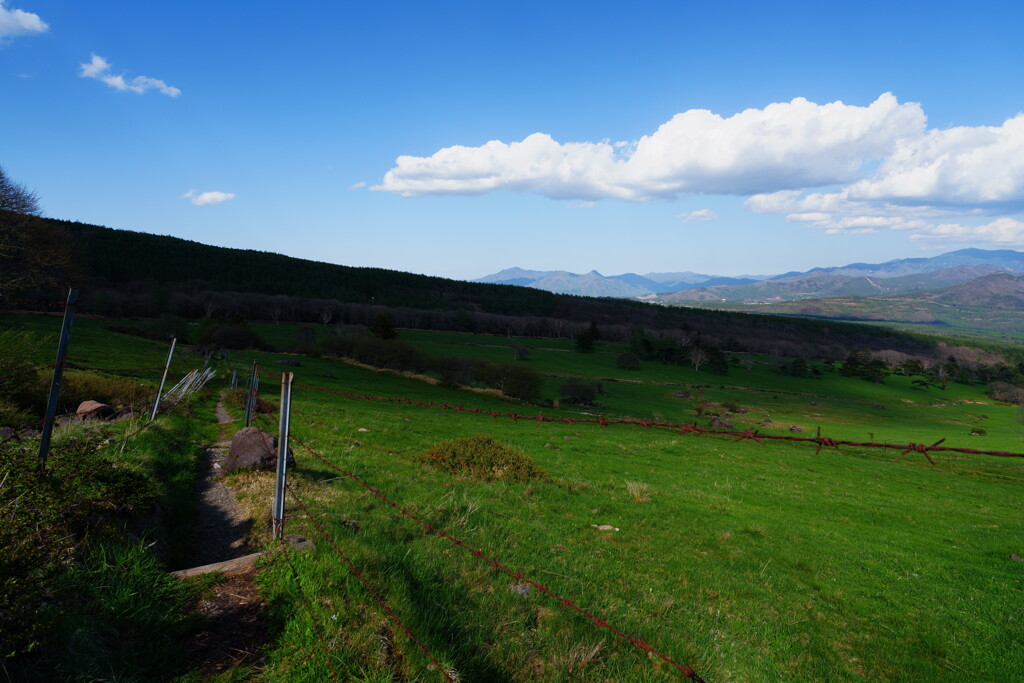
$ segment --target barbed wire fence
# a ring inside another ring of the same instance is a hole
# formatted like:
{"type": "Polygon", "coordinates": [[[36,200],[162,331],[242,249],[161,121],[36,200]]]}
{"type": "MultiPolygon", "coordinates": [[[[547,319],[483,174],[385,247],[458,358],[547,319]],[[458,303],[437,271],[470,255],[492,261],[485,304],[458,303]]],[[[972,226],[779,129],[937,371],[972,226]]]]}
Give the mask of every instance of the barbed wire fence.
{"type": "MultiPolygon", "coordinates": [[[[814,445],[816,455],[824,448],[839,450],[843,446],[921,454],[935,467],[936,463],[932,455],[936,453],[955,453],[1006,458],[1024,458],[1024,453],[945,446],[943,438],[931,444],[868,442],[832,438],[822,435],[820,430],[812,437],[760,433],[754,429],[712,429],[699,427],[691,423],[676,423],[636,419],[579,418],[521,414],[403,397],[379,396],[341,391],[311,384],[293,383],[289,378],[288,391],[293,387],[334,395],[342,399],[420,407],[509,420],[526,425],[532,423],[590,424],[606,428],[615,425],[672,431],[679,435],[699,435],[730,438],[732,442],[751,441],[764,445],[769,441],[784,441],[814,445]]],[[[292,440],[307,454],[339,476],[331,481],[347,480],[378,499],[398,516],[415,522],[428,534],[468,553],[496,571],[503,573],[549,597],[564,608],[588,619],[599,629],[606,629],[633,646],[671,666],[680,677],[698,681],[705,680],[690,666],[679,663],[641,638],[627,633],[578,605],[576,601],[552,590],[547,585],[503,564],[482,548],[476,548],[453,534],[430,523],[358,475],[337,465],[306,441],[294,434],[279,434],[280,441],[292,440]]],[[[449,681],[447,671],[406,626],[392,608],[388,606],[327,530],[323,521],[289,484],[286,494],[301,510],[321,538],[334,548],[352,573],[430,662],[432,668],[438,668],[449,681]]],[[[276,520],[282,533],[286,519],[276,520]]],[[[291,405],[290,394],[287,401],[282,397],[282,405],[291,405]]],[[[258,366],[255,374],[263,373],[258,366]]]]}
{"type": "MultiPolygon", "coordinates": [[[[320,537],[329,544],[379,607],[407,637],[429,662],[428,668],[447,681],[454,681],[453,670],[443,665],[405,623],[327,529],[323,518],[286,482],[288,443],[292,439],[310,456],[340,476],[336,480],[348,480],[378,499],[399,516],[414,522],[430,535],[471,555],[490,567],[530,586],[568,610],[588,619],[599,629],[606,629],[629,644],[671,666],[679,676],[703,683],[704,679],[690,666],[679,663],[641,638],[627,633],[582,607],[575,601],[497,560],[482,548],[476,548],[413,513],[408,508],[354,473],[339,467],[303,439],[291,434],[286,421],[279,426],[278,475],[281,493],[301,509],[320,537]]],[[[521,414],[393,396],[378,396],[341,391],[315,385],[295,383],[295,387],[333,395],[343,399],[414,406],[509,420],[522,424],[536,423],[591,424],[606,428],[615,425],[672,431],[680,435],[702,435],[728,437],[735,441],[753,441],[762,445],[769,441],[787,441],[816,445],[816,455],[824,448],[839,450],[841,446],[900,451],[904,455],[918,452],[936,466],[931,454],[945,452],[1008,458],[1024,458],[1024,453],[945,446],[943,438],[929,445],[910,441],[901,444],[833,439],[822,435],[820,430],[812,437],[762,433],[755,429],[712,429],[699,427],[692,423],[676,423],[636,419],[579,418],[521,414]]],[[[57,362],[22,370],[7,376],[11,377],[51,369],[97,372],[115,375],[167,370],[172,362],[172,353],[165,364],[130,368],[107,368],[68,362],[59,354],[57,362]]],[[[256,422],[260,380],[266,373],[254,362],[249,384],[245,391],[246,427],[256,422]]],[[[301,578],[286,549],[282,553],[300,600],[312,612],[312,603],[303,587],[301,578]]],[[[335,680],[339,677],[326,638],[314,619],[313,630],[335,680]]],[[[287,516],[286,507],[275,504],[274,536],[282,537],[287,516]]],[[[287,410],[290,405],[291,379],[287,381],[288,397],[284,396],[284,377],[293,373],[282,373],[282,406],[287,410]]],[[[199,376],[199,370],[189,365],[190,372],[182,381],[199,376]]]]}

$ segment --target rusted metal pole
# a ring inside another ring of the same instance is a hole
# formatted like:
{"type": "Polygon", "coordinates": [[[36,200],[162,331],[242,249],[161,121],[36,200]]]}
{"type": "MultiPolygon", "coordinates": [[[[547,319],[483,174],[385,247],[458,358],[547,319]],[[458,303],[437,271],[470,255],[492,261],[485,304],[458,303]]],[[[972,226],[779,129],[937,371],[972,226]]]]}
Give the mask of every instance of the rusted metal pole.
{"type": "Polygon", "coordinates": [[[176,336],[172,340],[172,341],[166,361],[164,370],[156,396],[150,417],[150,421],[154,420],[157,414],[169,368],[172,361],[176,343],[176,336]]]}
{"type": "Polygon", "coordinates": [[[44,471],[49,449],[61,384],[66,354],[79,291],[75,288],[70,288],[66,303],[56,362],[54,368],[48,400],[41,439],[38,462],[38,469],[40,473],[44,471]]]}
{"type": "Polygon", "coordinates": [[[273,533],[275,539],[282,540],[284,535],[285,507],[285,491],[287,470],[288,448],[290,421],[290,407],[293,372],[286,372],[282,374],[281,393],[281,399],[279,415],[279,427],[275,495],[273,514],[273,533]]]}

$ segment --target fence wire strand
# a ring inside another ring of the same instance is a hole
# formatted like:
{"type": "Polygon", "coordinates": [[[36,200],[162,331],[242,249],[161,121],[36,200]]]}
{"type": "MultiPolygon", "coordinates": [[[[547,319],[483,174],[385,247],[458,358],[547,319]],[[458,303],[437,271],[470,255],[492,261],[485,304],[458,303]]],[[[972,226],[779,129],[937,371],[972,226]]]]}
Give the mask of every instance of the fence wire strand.
{"type": "Polygon", "coordinates": [[[691,679],[699,683],[704,683],[703,679],[690,667],[676,662],[647,643],[643,640],[627,634],[575,604],[573,601],[554,592],[545,585],[524,576],[521,572],[512,570],[488,556],[481,550],[472,547],[466,543],[427,522],[393,501],[379,490],[369,485],[356,475],[335,465],[324,458],[301,439],[292,435],[290,438],[296,441],[312,456],[336,472],[352,480],[402,515],[418,523],[426,530],[469,552],[495,569],[529,585],[559,602],[564,606],[588,618],[599,628],[604,628],[619,636],[640,649],[659,658],[677,669],[682,677],[691,679]]]}
{"type": "Polygon", "coordinates": [[[314,385],[295,383],[294,386],[335,395],[351,399],[389,403],[397,403],[491,416],[495,419],[503,418],[526,421],[574,424],[581,423],[597,424],[604,427],[612,425],[625,425],[640,426],[648,429],[656,427],[674,430],[681,434],[700,434],[730,436],[736,441],[751,440],[763,444],[763,440],[772,440],[811,443],[817,444],[817,452],[826,447],[838,449],[842,446],[850,446],[894,450],[904,453],[921,453],[934,465],[934,461],[931,457],[931,452],[952,452],[964,454],[1017,458],[1024,458],[1024,453],[942,446],[943,438],[931,445],[915,443],[899,444],[832,439],[821,436],[819,427],[816,437],[801,437],[789,435],[765,434],[753,429],[736,430],[703,428],[689,423],[672,423],[635,419],[625,419],[546,417],[541,413],[530,415],[498,412],[490,410],[398,397],[384,397],[338,391],[314,385]]]}
{"type": "Polygon", "coordinates": [[[455,683],[455,680],[426,647],[412,632],[392,609],[376,590],[374,590],[352,561],[324,528],[309,508],[294,491],[291,486],[286,484],[286,491],[305,513],[310,521],[324,539],[329,543],[348,566],[350,571],[360,582],[367,591],[395,623],[427,658],[432,662],[432,666],[450,683],[455,683]]]}
{"type": "Polygon", "coordinates": [[[314,616],[316,612],[313,607],[311,602],[303,590],[301,581],[290,556],[292,550],[288,549],[283,549],[280,554],[284,559],[289,568],[293,581],[294,581],[301,600],[305,603],[307,609],[310,615],[310,620],[317,639],[324,653],[325,658],[331,671],[331,677],[334,681],[339,679],[338,673],[333,664],[330,651],[326,641],[326,637],[322,633],[314,616]]]}

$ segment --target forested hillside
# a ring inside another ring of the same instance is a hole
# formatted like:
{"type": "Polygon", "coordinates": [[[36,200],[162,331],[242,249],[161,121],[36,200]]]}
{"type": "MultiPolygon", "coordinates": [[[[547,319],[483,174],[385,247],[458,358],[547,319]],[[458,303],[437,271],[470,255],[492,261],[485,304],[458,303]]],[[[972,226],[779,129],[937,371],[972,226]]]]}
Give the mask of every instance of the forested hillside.
{"type": "Polygon", "coordinates": [[[548,337],[576,337],[595,323],[605,339],[624,340],[640,328],[659,337],[686,339],[697,345],[784,355],[841,359],[852,349],[890,349],[928,356],[937,346],[933,338],[858,325],[679,307],[667,307],[632,301],[560,295],[523,287],[465,282],[376,268],[358,268],[299,259],[272,253],[210,246],[170,236],[161,236],[51,219],[50,224],[67,232],[83,272],[81,310],[105,315],[131,317],[179,316],[187,319],[240,317],[251,320],[294,321],[328,324],[369,324],[384,310],[398,327],[548,337]]]}

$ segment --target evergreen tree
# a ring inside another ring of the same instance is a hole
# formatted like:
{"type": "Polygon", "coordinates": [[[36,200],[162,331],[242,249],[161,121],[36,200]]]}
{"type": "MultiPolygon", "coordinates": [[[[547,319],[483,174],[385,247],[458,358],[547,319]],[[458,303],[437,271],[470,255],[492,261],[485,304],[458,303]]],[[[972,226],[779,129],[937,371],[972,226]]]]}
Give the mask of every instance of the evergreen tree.
{"type": "Polygon", "coordinates": [[[376,316],[373,323],[370,328],[371,333],[381,339],[395,339],[398,335],[393,323],[391,319],[384,313],[380,312],[376,316]]]}

